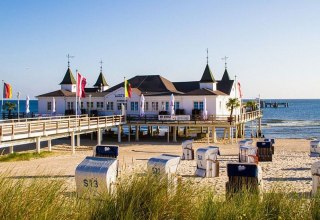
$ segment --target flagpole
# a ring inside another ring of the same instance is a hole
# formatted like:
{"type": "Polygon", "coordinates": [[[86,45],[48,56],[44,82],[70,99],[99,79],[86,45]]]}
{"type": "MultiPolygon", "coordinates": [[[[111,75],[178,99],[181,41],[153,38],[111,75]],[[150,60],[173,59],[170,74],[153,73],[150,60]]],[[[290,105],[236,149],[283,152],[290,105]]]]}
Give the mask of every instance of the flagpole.
{"type": "MultiPolygon", "coordinates": [[[[2,98],[1,102],[2,100],[1,105],[1,115],[3,113],[3,108],[4,108],[3,104],[4,98],[4,80],[2,80],[3,89],[2,92],[2,98]]],[[[1,116],[1,117],[2,117],[3,116],[1,116]]]]}
{"type": "Polygon", "coordinates": [[[78,99],[77,101],[78,91],[78,71],[76,68],[76,97],[75,110],[76,118],[77,116],[77,103],[78,99]]]}
{"type": "Polygon", "coordinates": [[[126,94],[127,88],[125,87],[127,87],[126,83],[126,79],[124,76],[124,99],[125,103],[124,101],[123,111],[122,114],[124,115],[126,104],[127,99],[126,98],[126,94]]]}

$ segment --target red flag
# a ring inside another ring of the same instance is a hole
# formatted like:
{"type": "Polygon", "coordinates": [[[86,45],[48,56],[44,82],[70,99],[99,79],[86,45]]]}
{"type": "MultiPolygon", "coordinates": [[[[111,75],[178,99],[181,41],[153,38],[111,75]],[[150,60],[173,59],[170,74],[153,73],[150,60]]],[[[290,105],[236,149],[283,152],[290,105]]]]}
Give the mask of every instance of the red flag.
{"type": "Polygon", "coordinates": [[[3,98],[12,98],[12,88],[10,84],[6,83],[4,83],[3,94],[3,98]]]}
{"type": "Polygon", "coordinates": [[[243,95],[242,92],[240,82],[238,82],[239,98],[240,97],[241,99],[243,95]]]}
{"type": "Polygon", "coordinates": [[[84,98],[85,96],[85,90],[86,82],[86,78],[85,78],[79,73],[77,73],[77,96],[81,98],[84,98]]]}

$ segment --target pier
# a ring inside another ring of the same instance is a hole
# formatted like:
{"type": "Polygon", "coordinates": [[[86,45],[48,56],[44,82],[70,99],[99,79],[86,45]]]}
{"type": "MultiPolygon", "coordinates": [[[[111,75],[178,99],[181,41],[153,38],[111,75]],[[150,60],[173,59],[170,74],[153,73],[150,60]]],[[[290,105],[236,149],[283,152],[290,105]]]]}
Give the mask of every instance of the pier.
{"type": "Polygon", "coordinates": [[[276,102],[278,101],[273,102],[261,101],[260,104],[261,108],[275,108],[282,107],[287,108],[289,107],[289,103],[287,102],[276,102]]]}
{"type": "MultiPolygon", "coordinates": [[[[165,120],[160,120],[162,115],[156,116],[143,116],[143,117],[128,115],[116,115],[110,116],[88,117],[87,115],[81,116],[66,116],[56,117],[38,118],[20,119],[4,120],[0,122],[0,148],[9,147],[10,154],[14,152],[14,145],[19,145],[31,143],[36,143],[36,152],[40,153],[40,141],[47,141],[49,150],[51,152],[51,140],[66,137],[71,137],[71,143],[72,153],[75,153],[75,145],[80,146],[80,134],[97,133],[97,145],[101,144],[103,132],[112,128],[117,128],[117,134],[118,142],[121,142],[122,136],[123,126],[129,126],[129,134],[131,134],[131,127],[135,128],[134,140],[139,142],[140,126],[148,127],[148,134],[153,135],[152,127],[164,126],[168,127],[167,138],[168,143],[172,137],[172,142],[177,142],[177,137],[179,128],[183,128],[184,132],[183,136],[186,137],[192,132],[196,132],[197,136],[206,137],[208,142],[217,143],[216,129],[220,128],[224,129],[224,135],[223,139],[227,139],[232,142],[239,137],[244,137],[245,123],[255,120],[258,120],[259,127],[257,127],[257,132],[261,131],[261,125],[262,111],[252,111],[236,116],[231,117],[225,116],[217,116],[209,115],[207,119],[199,118],[193,118],[188,115],[183,115],[183,117],[177,117],[169,118],[172,116],[165,117],[165,120]],[[211,141],[208,135],[211,133],[211,141]]],[[[127,135],[128,142],[130,142],[131,135],[127,135]]]]}

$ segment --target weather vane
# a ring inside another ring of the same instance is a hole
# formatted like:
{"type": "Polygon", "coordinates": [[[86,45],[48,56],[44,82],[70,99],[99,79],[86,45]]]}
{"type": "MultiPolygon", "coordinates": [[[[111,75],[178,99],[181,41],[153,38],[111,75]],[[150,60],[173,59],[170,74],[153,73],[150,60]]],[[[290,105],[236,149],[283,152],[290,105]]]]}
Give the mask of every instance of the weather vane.
{"type": "Polygon", "coordinates": [[[102,60],[98,63],[100,63],[100,71],[102,74],[102,67],[103,61],[102,60]]]}
{"type": "Polygon", "coordinates": [[[207,65],[208,63],[208,47],[206,51],[207,51],[207,58],[206,56],[207,60],[207,65]]]}
{"type": "Polygon", "coordinates": [[[67,53],[68,63],[68,69],[70,66],[70,58],[74,58],[75,57],[70,55],[68,54],[67,53]]]}
{"type": "Polygon", "coordinates": [[[227,59],[230,57],[226,57],[226,56],[222,58],[221,59],[225,61],[225,69],[227,69],[227,59]]]}

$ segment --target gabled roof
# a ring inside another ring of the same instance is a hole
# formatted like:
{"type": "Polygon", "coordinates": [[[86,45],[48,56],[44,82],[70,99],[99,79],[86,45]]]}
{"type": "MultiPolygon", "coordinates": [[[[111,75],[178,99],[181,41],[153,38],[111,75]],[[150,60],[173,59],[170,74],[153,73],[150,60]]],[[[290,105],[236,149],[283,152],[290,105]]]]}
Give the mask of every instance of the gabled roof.
{"type": "Polygon", "coordinates": [[[218,80],[217,86],[217,90],[218,90],[228,95],[230,95],[231,91],[234,81],[235,80],[226,80],[222,81],[223,80],[219,81],[218,80]]]}
{"type": "Polygon", "coordinates": [[[200,96],[207,95],[226,95],[226,94],[218,90],[213,91],[205,88],[199,89],[201,88],[194,90],[184,94],[185,95],[189,96],[190,95],[194,96],[195,95],[202,95],[200,96]]]}
{"type": "Polygon", "coordinates": [[[37,96],[38,97],[72,97],[76,95],[75,92],[71,92],[66,90],[58,90],[51,92],[47,93],[37,96]]]}
{"type": "Polygon", "coordinates": [[[207,82],[214,83],[215,81],[215,80],[210,69],[209,65],[207,64],[201,79],[200,82],[201,83],[209,83],[207,82]]]}
{"type": "Polygon", "coordinates": [[[186,93],[192,91],[196,89],[199,89],[200,87],[199,81],[190,81],[188,82],[173,82],[174,85],[177,90],[181,92],[186,93]]]}
{"type": "MultiPolygon", "coordinates": [[[[140,90],[144,95],[145,92],[152,93],[161,93],[166,92],[177,93],[181,93],[175,87],[173,83],[163,77],[159,75],[138,75],[128,80],[131,85],[131,88],[136,88],[140,90]]],[[[123,82],[114,86],[107,90],[109,92],[113,91],[121,87],[124,87],[124,82],[123,82]]]]}
{"type": "Polygon", "coordinates": [[[225,69],[223,76],[221,80],[222,81],[229,81],[230,79],[229,75],[227,71],[227,69],[225,69]]]}
{"type": "Polygon", "coordinates": [[[100,87],[101,85],[104,86],[108,86],[108,85],[102,72],[100,72],[99,76],[95,84],[93,85],[96,87],[100,87]]]}
{"type": "Polygon", "coordinates": [[[71,68],[68,68],[64,77],[61,83],[60,84],[60,85],[65,84],[76,84],[76,81],[70,69],[71,68]]]}
{"type": "MultiPolygon", "coordinates": [[[[37,98],[42,97],[75,97],[76,95],[76,93],[75,92],[71,92],[66,90],[58,90],[48,93],[37,96],[37,98]]],[[[104,92],[90,92],[86,90],[86,97],[89,97],[90,93],[92,97],[102,97],[106,95],[108,93],[104,92]]]]}

